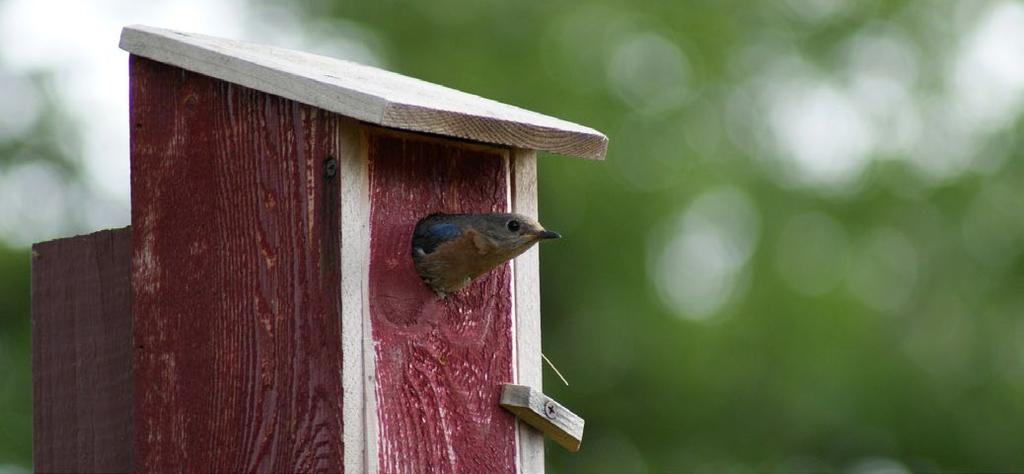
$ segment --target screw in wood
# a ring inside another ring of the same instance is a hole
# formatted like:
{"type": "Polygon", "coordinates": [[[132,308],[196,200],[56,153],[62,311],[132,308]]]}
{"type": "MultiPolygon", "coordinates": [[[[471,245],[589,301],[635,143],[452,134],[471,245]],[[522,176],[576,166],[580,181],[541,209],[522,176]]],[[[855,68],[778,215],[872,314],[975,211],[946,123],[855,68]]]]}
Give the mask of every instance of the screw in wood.
{"type": "Polygon", "coordinates": [[[545,415],[551,419],[556,419],[556,406],[550,401],[546,401],[544,407],[545,415]]]}
{"type": "Polygon", "coordinates": [[[337,173],[337,164],[336,159],[332,156],[328,156],[324,163],[324,176],[327,178],[333,178],[337,173]]]}

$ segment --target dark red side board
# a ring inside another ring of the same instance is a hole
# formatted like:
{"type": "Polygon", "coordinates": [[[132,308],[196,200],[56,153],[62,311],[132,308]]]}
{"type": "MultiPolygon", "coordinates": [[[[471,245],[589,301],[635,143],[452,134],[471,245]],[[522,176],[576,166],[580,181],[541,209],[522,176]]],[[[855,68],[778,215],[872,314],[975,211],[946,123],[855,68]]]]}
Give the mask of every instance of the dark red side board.
{"type": "Polygon", "coordinates": [[[135,465],[137,472],[337,472],[342,470],[341,367],[339,308],[340,233],[338,177],[325,178],[325,158],[335,152],[340,117],[308,106],[133,56],[130,91],[133,252],[132,256],[135,390],[135,465]]]}
{"type": "Polygon", "coordinates": [[[499,407],[500,384],[513,381],[511,272],[508,264],[475,281],[472,285],[440,301],[417,276],[410,257],[412,231],[417,221],[431,212],[505,212],[508,208],[508,165],[500,153],[407,136],[371,131],[368,139],[371,206],[371,256],[369,272],[369,300],[375,351],[377,415],[380,432],[378,457],[381,472],[498,473],[515,471],[515,419],[499,407]]]}
{"type": "Polygon", "coordinates": [[[34,471],[39,472],[128,472],[132,466],[132,408],[130,254],[131,233],[129,229],[118,229],[37,244],[33,248],[32,273],[32,351],[34,406],[33,439],[34,471]]]}

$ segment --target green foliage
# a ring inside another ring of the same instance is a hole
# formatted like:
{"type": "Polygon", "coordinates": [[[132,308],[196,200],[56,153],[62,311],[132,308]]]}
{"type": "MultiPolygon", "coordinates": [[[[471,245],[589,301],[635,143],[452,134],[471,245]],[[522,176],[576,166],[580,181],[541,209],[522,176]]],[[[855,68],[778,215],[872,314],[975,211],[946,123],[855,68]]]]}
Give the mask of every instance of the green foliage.
{"type": "Polygon", "coordinates": [[[0,245],[0,319],[0,421],[0,472],[6,463],[13,462],[30,465],[31,457],[31,432],[32,420],[31,409],[30,322],[28,317],[30,296],[29,269],[29,253],[24,250],[12,250],[0,245]]]}

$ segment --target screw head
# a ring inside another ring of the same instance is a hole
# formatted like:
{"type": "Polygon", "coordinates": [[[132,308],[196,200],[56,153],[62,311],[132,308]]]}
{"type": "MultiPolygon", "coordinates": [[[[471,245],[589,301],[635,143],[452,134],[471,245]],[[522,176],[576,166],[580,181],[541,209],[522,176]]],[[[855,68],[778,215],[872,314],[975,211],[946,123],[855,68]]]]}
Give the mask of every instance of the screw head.
{"type": "Polygon", "coordinates": [[[332,156],[328,156],[324,163],[324,176],[327,178],[333,178],[337,173],[337,164],[336,159],[332,156]]]}
{"type": "Polygon", "coordinates": [[[555,419],[557,414],[557,409],[555,405],[550,401],[546,401],[544,405],[544,411],[546,416],[551,419],[555,419]]]}

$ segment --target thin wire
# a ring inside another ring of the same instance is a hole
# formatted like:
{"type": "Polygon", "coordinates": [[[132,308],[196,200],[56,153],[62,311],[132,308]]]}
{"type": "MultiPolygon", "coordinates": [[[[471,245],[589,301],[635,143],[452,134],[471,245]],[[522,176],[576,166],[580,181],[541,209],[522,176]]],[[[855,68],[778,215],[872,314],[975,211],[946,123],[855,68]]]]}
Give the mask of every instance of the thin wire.
{"type": "Polygon", "coordinates": [[[569,383],[561,373],[547,357],[542,353],[541,354],[543,359],[548,365],[558,376],[566,386],[569,386],[569,383]]]}

